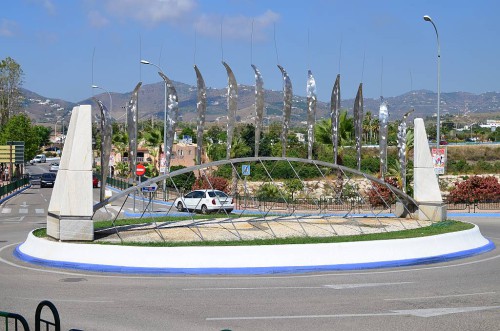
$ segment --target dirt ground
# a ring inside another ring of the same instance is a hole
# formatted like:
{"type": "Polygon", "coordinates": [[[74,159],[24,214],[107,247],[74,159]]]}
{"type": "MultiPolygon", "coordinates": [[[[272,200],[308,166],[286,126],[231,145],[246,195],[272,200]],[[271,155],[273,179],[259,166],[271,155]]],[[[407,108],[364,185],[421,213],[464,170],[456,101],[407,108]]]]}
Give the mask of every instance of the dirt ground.
{"type": "Polygon", "coordinates": [[[418,221],[413,219],[364,217],[354,218],[344,218],[337,216],[268,216],[264,219],[257,217],[223,218],[210,218],[194,221],[190,220],[175,222],[123,226],[110,229],[96,231],[96,242],[120,242],[121,240],[129,242],[183,242],[266,239],[309,236],[314,237],[340,236],[389,232],[422,227],[430,225],[430,221],[418,221]]]}

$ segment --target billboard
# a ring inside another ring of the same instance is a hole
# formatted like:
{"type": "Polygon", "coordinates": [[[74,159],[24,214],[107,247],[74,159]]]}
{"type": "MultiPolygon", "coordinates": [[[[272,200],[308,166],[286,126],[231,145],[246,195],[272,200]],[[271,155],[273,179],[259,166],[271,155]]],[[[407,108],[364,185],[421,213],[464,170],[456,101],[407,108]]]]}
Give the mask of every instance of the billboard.
{"type": "Polygon", "coordinates": [[[436,174],[444,174],[445,170],[446,160],[446,148],[432,148],[431,151],[433,166],[436,174]]]}

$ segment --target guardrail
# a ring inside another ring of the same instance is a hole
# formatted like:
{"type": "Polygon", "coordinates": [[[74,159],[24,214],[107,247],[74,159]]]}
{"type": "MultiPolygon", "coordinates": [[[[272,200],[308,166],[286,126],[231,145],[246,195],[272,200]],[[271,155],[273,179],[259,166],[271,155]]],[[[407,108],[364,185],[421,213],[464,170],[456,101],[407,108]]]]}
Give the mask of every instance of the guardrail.
{"type": "Polygon", "coordinates": [[[28,178],[27,176],[20,179],[11,182],[7,184],[3,185],[0,186],[0,198],[2,198],[19,189],[24,187],[29,184],[30,184],[29,177],[28,178]]]}

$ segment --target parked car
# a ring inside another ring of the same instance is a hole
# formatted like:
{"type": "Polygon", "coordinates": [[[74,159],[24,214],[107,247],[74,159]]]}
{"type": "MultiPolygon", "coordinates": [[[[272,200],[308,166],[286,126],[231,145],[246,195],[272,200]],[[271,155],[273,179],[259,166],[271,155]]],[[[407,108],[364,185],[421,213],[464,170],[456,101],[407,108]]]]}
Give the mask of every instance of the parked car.
{"type": "Polygon", "coordinates": [[[95,174],[93,174],[92,180],[92,184],[93,188],[97,188],[100,187],[100,181],[97,175],[95,174]]]}
{"type": "Polygon", "coordinates": [[[49,170],[51,172],[57,172],[59,169],[59,163],[54,162],[54,163],[51,164],[49,170]]]}
{"type": "Polygon", "coordinates": [[[43,154],[38,154],[40,155],[36,155],[30,162],[31,164],[38,163],[45,163],[46,161],[46,156],[43,154]]]}
{"type": "Polygon", "coordinates": [[[40,186],[41,188],[48,187],[53,187],[55,182],[56,176],[56,174],[52,172],[48,172],[50,173],[44,173],[41,175],[40,182],[40,186]]]}
{"type": "Polygon", "coordinates": [[[233,197],[228,196],[225,192],[218,190],[194,190],[181,197],[177,198],[174,202],[174,206],[180,211],[198,211],[204,214],[211,212],[221,211],[224,210],[229,213],[234,209],[233,197]]]}

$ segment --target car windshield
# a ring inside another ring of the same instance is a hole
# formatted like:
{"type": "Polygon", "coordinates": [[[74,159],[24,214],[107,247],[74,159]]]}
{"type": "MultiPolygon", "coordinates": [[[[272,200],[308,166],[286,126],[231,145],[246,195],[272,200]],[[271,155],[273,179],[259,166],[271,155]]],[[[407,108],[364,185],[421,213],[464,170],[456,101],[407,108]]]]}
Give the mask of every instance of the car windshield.
{"type": "Polygon", "coordinates": [[[210,197],[221,197],[225,198],[229,196],[225,193],[221,191],[208,191],[209,198],[210,197]]]}
{"type": "Polygon", "coordinates": [[[44,173],[42,176],[43,179],[52,179],[56,177],[56,175],[52,173],[44,173]]]}

